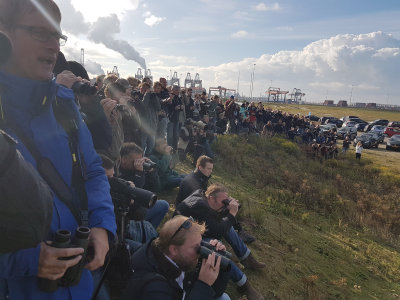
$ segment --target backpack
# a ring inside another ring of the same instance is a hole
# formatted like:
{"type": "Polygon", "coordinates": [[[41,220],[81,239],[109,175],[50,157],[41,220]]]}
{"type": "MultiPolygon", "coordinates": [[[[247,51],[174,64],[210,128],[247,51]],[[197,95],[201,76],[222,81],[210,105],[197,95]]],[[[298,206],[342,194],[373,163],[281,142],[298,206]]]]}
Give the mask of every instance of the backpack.
{"type": "Polygon", "coordinates": [[[46,236],[50,228],[53,210],[53,196],[51,191],[46,183],[32,166],[30,163],[26,162],[20,153],[16,149],[16,142],[4,132],[0,130],[0,192],[1,198],[0,221],[0,253],[12,252],[20,249],[36,247],[46,236]]]}

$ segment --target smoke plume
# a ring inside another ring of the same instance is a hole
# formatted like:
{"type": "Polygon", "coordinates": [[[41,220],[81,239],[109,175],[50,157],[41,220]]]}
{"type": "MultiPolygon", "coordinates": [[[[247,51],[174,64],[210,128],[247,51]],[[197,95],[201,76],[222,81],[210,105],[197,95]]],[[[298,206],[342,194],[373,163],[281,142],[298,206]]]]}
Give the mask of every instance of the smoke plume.
{"type": "Polygon", "coordinates": [[[96,43],[102,43],[108,48],[118,52],[124,57],[129,60],[132,60],[136,62],[144,69],[146,69],[146,65],[145,60],[129,43],[123,40],[118,40],[114,38],[114,35],[120,32],[120,22],[116,14],[112,14],[107,17],[101,17],[92,25],[91,30],[89,34],[89,39],[93,40],[96,43]]]}
{"type": "MultiPolygon", "coordinates": [[[[68,32],[75,35],[85,34],[91,40],[96,43],[102,43],[108,48],[120,53],[126,59],[135,61],[144,69],[146,69],[146,64],[145,60],[127,41],[115,39],[115,34],[120,33],[120,22],[116,14],[112,14],[107,17],[101,17],[94,23],[85,22],[84,18],[81,12],[77,11],[70,1],[72,0],[55,0],[59,6],[63,16],[62,21],[62,28],[68,32]]],[[[101,71],[101,66],[97,63],[89,60],[85,63],[85,67],[90,64],[94,70],[101,71]]]]}

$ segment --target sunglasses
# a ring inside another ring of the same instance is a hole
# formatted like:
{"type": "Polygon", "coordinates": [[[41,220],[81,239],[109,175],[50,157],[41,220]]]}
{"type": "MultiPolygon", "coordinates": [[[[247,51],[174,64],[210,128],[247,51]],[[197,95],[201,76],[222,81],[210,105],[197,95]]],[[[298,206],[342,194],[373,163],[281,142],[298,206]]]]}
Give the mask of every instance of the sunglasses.
{"type": "Polygon", "coordinates": [[[171,239],[172,241],[174,237],[178,234],[181,229],[185,229],[185,230],[189,229],[192,225],[192,224],[194,221],[195,220],[191,217],[189,217],[189,218],[185,220],[175,232],[172,236],[171,239]]]}

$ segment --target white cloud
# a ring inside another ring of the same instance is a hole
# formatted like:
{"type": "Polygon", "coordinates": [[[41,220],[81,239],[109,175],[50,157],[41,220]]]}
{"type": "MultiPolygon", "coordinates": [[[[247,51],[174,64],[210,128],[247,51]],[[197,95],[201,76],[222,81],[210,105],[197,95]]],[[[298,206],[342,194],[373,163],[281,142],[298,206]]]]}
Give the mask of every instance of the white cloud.
{"type": "MultiPolygon", "coordinates": [[[[215,66],[204,67],[189,65],[182,65],[176,68],[177,73],[186,74],[189,70],[193,74],[199,71],[205,87],[220,85],[229,88],[237,88],[238,75],[240,70],[240,83],[239,92],[249,95],[250,77],[254,62],[255,64],[254,95],[263,95],[271,83],[282,90],[292,91],[295,87],[301,89],[306,95],[305,99],[309,101],[321,101],[326,97],[335,100],[348,99],[352,85],[354,85],[352,98],[354,102],[377,102],[386,103],[388,94],[397,95],[398,77],[398,66],[400,66],[400,40],[396,39],[391,35],[380,32],[372,32],[374,33],[354,35],[350,34],[339,35],[311,43],[299,51],[281,51],[274,54],[264,54],[257,58],[246,58],[240,61],[226,63],[215,66]]],[[[158,64],[153,66],[153,74],[167,75],[172,65],[169,60],[167,65],[163,59],[159,58],[158,64]]],[[[393,96],[390,101],[395,101],[393,96]]]]}
{"type": "Polygon", "coordinates": [[[61,4],[66,1],[71,1],[73,5],[77,11],[84,12],[85,21],[89,22],[93,22],[100,17],[107,16],[111,14],[115,14],[119,17],[123,16],[124,13],[129,10],[136,10],[139,5],[139,0],[119,0],[115,1],[105,0],[56,0],[57,3],[61,4]]]}
{"type": "Polygon", "coordinates": [[[266,5],[266,4],[262,2],[253,7],[253,8],[258,11],[277,11],[281,10],[280,4],[276,2],[270,5],[266,5]]]}
{"type": "Polygon", "coordinates": [[[232,34],[231,37],[236,38],[244,38],[248,36],[249,34],[248,32],[244,30],[239,30],[241,31],[238,31],[232,34]]]}
{"type": "MultiPolygon", "coordinates": [[[[270,84],[283,90],[292,91],[295,87],[301,89],[307,101],[322,101],[326,97],[336,101],[349,98],[351,88],[354,84],[352,102],[376,102],[386,103],[388,94],[397,96],[398,76],[398,66],[400,66],[400,40],[395,39],[392,35],[380,32],[373,33],[356,35],[350,34],[339,35],[311,43],[299,51],[281,51],[274,54],[265,54],[255,58],[245,58],[239,61],[229,62],[214,66],[198,66],[195,58],[183,56],[156,55],[154,49],[148,49],[148,66],[152,71],[154,78],[165,77],[169,74],[171,69],[182,75],[182,81],[188,71],[193,75],[199,72],[205,88],[218,85],[236,89],[238,77],[240,71],[240,81],[239,92],[249,96],[250,75],[255,62],[254,95],[258,96],[265,93],[270,84]]],[[[102,64],[104,70],[111,69],[113,65],[118,65],[122,76],[132,75],[132,70],[136,69],[135,65],[118,63],[116,57],[109,57],[112,51],[105,52],[101,60],[99,52],[104,50],[94,48],[87,52],[87,59],[95,61],[102,64]]],[[[393,96],[389,99],[393,102],[397,100],[393,96]]]]}
{"type": "Polygon", "coordinates": [[[157,17],[154,15],[149,11],[148,11],[143,14],[144,18],[145,16],[145,20],[144,22],[145,24],[151,27],[157,25],[162,22],[162,21],[166,19],[165,17],[157,17]]]}
{"type": "Polygon", "coordinates": [[[155,25],[157,25],[165,19],[166,18],[158,17],[157,17],[153,15],[150,15],[152,16],[146,18],[144,22],[147,25],[151,27],[155,25]]]}

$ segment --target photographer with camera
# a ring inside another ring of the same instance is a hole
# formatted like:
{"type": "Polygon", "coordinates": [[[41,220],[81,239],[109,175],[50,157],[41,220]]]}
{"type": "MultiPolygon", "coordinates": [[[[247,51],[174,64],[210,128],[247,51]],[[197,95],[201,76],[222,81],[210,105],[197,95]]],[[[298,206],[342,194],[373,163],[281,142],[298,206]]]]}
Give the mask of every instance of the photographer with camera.
{"type": "Polygon", "coordinates": [[[100,99],[97,93],[97,88],[90,84],[88,73],[82,65],[75,61],[67,61],[61,51],[59,53],[54,71],[55,75],[57,75],[65,70],[69,70],[76,76],[82,80],[75,82],[72,88],[74,92],[77,103],[85,123],[88,127],[91,134],[94,147],[98,153],[105,152],[112,146],[112,130],[104,111],[100,103],[100,99]]]}
{"type": "Polygon", "coordinates": [[[225,247],[216,240],[210,241],[211,246],[215,249],[207,258],[202,258],[200,270],[197,277],[193,280],[187,278],[188,273],[195,270],[199,262],[202,236],[205,230],[204,224],[200,224],[187,217],[177,216],[165,223],[162,227],[158,238],[148,242],[139,249],[132,257],[133,267],[135,271],[132,275],[128,283],[123,299],[147,300],[198,299],[206,300],[209,299],[222,299],[226,300],[230,299],[228,295],[223,293],[225,286],[219,288],[220,292],[216,295],[216,291],[212,286],[216,281],[220,272],[221,257],[215,251],[224,251],[225,247]]]}
{"type": "Polygon", "coordinates": [[[143,99],[143,103],[145,110],[145,114],[142,118],[142,132],[141,147],[145,150],[145,155],[149,155],[152,151],[154,147],[156,135],[156,132],[159,120],[158,120],[161,110],[161,100],[156,96],[160,93],[162,85],[158,82],[155,82],[153,86],[154,90],[148,89],[144,95],[143,99]]]}
{"type": "Polygon", "coordinates": [[[159,179],[159,186],[157,191],[169,190],[179,186],[182,179],[185,175],[179,174],[171,168],[172,155],[173,149],[172,147],[168,145],[164,139],[157,139],[155,145],[153,152],[149,157],[157,166],[157,171],[159,179]]]}
{"type": "Polygon", "coordinates": [[[108,239],[113,237],[116,229],[113,207],[109,193],[107,179],[101,166],[101,162],[93,147],[89,131],[83,122],[76,106],[71,88],[78,78],[70,72],[66,71],[57,76],[57,81],[53,80],[53,70],[60,47],[67,39],[60,31],[61,14],[57,5],[51,0],[30,1],[26,0],[0,0],[0,28],[10,37],[13,47],[10,57],[1,68],[0,75],[1,116],[2,126],[8,133],[18,140],[18,148],[25,160],[32,164],[53,190],[53,217],[47,239],[54,242],[42,242],[33,247],[0,255],[0,277],[7,289],[0,291],[0,299],[90,299],[93,289],[93,283],[90,271],[98,269],[102,266],[109,247],[108,239]],[[90,227],[90,233],[87,242],[93,253],[91,258],[82,246],[73,244],[59,248],[51,246],[59,244],[53,238],[60,229],[73,233],[71,242],[79,235],[74,234],[80,225],[90,227]],[[39,289],[38,278],[57,283],[57,289],[53,292],[46,292],[39,289]],[[65,277],[76,266],[80,266],[76,276],[71,282],[65,277]],[[62,117],[68,117],[67,122],[61,123],[62,117]]]}
{"type": "Polygon", "coordinates": [[[181,98],[179,96],[180,90],[179,86],[175,85],[171,87],[171,91],[167,102],[165,102],[168,113],[167,136],[167,141],[169,146],[173,147],[174,150],[177,150],[179,134],[179,123],[180,115],[184,109],[184,105],[181,98]]]}
{"type": "MultiPolygon", "coordinates": [[[[154,192],[158,185],[157,165],[148,158],[143,157],[143,151],[140,147],[133,143],[124,143],[121,149],[121,158],[120,173],[119,177],[125,180],[132,182],[136,187],[154,192]]],[[[146,208],[136,203],[133,204],[132,211],[129,218],[136,220],[147,220],[154,226],[155,230],[159,225],[168,211],[169,209],[169,205],[167,201],[163,200],[159,200],[150,208],[146,208]]]]}
{"type": "MultiPolygon", "coordinates": [[[[253,256],[250,251],[238,235],[233,227],[236,223],[236,217],[239,208],[239,204],[237,200],[229,196],[226,188],[219,184],[212,184],[205,192],[201,190],[196,191],[184,200],[177,206],[175,214],[187,216],[192,216],[196,221],[205,223],[207,230],[204,236],[207,238],[220,240],[223,238],[231,245],[236,255],[239,259],[242,265],[249,269],[255,270],[265,268],[266,265],[257,261],[253,256]]],[[[246,294],[249,300],[258,299],[263,299],[259,292],[254,289],[249,282],[245,274],[233,263],[231,263],[230,278],[238,287],[239,292],[246,294]]]]}

